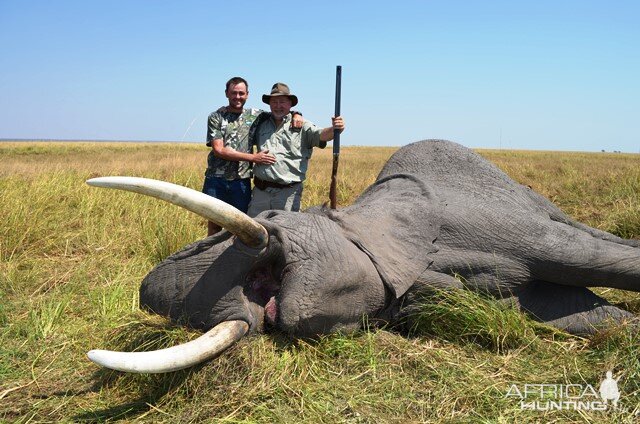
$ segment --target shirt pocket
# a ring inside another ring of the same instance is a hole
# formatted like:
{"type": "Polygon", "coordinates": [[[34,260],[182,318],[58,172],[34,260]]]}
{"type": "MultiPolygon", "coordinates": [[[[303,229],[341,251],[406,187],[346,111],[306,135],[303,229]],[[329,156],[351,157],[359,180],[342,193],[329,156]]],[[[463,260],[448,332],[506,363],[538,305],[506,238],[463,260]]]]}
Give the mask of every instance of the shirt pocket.
{"type": "Polygon", "coordinates": [[[303,151],[301,143],[301,138],[298,134],[294,134],[289,141],[288,146],[289,144],[289,151],[287,155],[292,158],[299,158],[303,157],[303,151]]]}

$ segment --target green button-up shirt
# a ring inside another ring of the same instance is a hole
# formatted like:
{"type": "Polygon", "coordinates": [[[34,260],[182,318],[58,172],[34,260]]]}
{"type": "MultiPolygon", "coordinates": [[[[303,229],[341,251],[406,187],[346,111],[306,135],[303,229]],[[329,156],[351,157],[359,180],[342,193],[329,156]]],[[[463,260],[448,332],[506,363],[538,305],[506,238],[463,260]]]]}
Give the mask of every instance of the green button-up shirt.
{"type": "Polygon", "coordinates": [[[275,155],[276,161],[273,165],[259,164],[254,164],[253,171],[256,178],[267,181],[283,184],[287,184],[304,181],[309,161],[314,147],[320,147],[320,134],[322,130],[309,121],[305,121],[302,128],[298,131],[292,131],[291,126],[291,115],[284,116],[282,125],[278,129],[270,113],[269,119],[264,120],[257,128],[253,141],[259,150],[268,149],[270,154],[275,155]]]}

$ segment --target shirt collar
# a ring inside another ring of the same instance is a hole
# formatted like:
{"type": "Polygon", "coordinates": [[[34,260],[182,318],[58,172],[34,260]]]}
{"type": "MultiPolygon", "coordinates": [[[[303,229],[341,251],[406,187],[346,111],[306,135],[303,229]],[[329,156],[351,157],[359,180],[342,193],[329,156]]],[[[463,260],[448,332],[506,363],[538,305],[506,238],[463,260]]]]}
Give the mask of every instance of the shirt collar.
{"type": "MultiPolygon", "coordinates": [[[[292,117],[292,116],[291,112],[289,113],[283,117],[283,124],[285,124],[291,121],[292,117]]],[[[275,120],[272,113],[270,111],[269,114],[270,119],[275,126],[275,120]]]]}

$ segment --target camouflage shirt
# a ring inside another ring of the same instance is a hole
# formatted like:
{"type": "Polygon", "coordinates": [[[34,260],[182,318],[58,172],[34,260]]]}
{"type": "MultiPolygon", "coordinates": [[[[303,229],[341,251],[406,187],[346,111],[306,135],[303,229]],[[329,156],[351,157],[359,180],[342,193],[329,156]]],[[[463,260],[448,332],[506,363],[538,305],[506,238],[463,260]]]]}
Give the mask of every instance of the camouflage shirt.
{"type": "MultiPolygon", "coordinates": [[[[251,147],[249,144],[249,131],[253,123],[262,112],[260,109],[243,109],[243,113],[223,112],[214,112],[209,115],[206,140],[206,145],[212,147],[213,140],[222,139],[225,147],[241,152],[251,153],[251,147]]],[[[229,180],[242,179],[251,177],[251,163],[246,161],[228,161],[215,156],[212,149],[208,156],[208,166],[205,175],[219,177],[229,180]]]]}

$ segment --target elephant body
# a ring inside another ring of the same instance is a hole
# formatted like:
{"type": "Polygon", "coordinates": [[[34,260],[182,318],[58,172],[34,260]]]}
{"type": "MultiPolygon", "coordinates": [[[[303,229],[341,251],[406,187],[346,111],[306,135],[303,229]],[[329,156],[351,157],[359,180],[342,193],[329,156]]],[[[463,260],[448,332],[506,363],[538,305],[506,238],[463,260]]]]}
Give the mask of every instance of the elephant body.
{"type": "Polygon", "coordinates": [[[316,207],[304,212],[265,211],[255,219],[269,232],[267,247],[253,249],[226,232],[194,243],[160,263],[143,281],[140,299],[143,307],[196,328],[208,329],[226,320],[244,320],[253,332],[276,328],[297,338],[360,327],[363,317],[393,323],[404,316],[420,293],[431,288],[463,288],[481,291],[513,302],[539,320],[575,334],[590,334],[609,320],[619,321],[632,315],[595,295],[586,287],[599,286],[640,291],[640,244],[575,222],[542,196],[514,181],[488,161],[463,146],[443,140],[428,140],[401,147],[389,160],[374,183],[352,205],[338,210],[316,207]]]}

